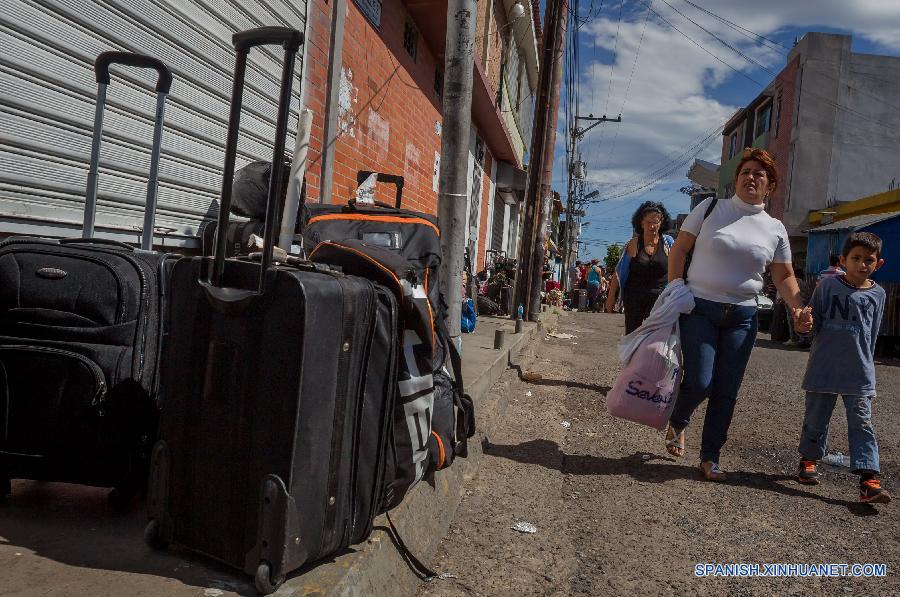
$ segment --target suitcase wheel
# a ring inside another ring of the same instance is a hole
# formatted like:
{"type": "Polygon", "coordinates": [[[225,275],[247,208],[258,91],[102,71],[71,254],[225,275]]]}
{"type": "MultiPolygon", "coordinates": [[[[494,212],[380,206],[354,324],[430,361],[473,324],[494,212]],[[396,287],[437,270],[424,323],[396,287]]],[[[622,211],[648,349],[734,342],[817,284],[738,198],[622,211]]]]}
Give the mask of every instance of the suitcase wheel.
{"type": "Polygon", "coordinates": [[[168,547],[168,543],[160,536],[160,524],[158,520],[153,519],[149,521],[144,530],[144,541],[149,547],[155,550],[164,550],[168,547]]]}
{"type": "Polygon", "coordinates": [[[110,508],[119,513],[123,513],[127,511],[134,495],[131,493],[118,488],[112,488],[107,495],[107,503],[110,508]]]}
{"type": "Polygon", "coordinates": [[[260,593],[266,595],[272,593],[278,589],[285,580],[284,574],[273,580],[270,575],[270,564],[266,561],[261,561],[257,569],[255,576],[255,586],[260,593]]]}

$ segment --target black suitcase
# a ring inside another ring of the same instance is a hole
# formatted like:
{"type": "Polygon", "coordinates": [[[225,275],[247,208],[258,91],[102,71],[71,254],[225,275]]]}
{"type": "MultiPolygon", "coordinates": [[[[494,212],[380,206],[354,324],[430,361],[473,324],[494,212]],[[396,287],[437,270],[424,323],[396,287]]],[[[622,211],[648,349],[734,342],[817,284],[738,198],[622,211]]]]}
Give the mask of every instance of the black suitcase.
{"type": "Polygon", "coordinates": [[[9,494],[11,478],[49,480],[115,487],[109,497],[112,505],[121,507],[146,483],[147,463],[157,426],[158,351],[163,338],[161,307],[169,256],[151,252],[164,102],[172,80],[170,71],[156,58],[121,52],[105,52],[96,59],[95,70],[99,86],[82,239],[55,240],[34,238],[13,238],[0,243],[0,495],[9,494]],[[120,242],[93,239],[102,120],[110,65],[117,63],[158,70],[156,118],[141,251],[120,242]]]}
{"type": "MultiPolygon", "coordinates": [[[[153,546],[177,543],[255,575],[257,588],[264,593],[275,591],[289,571],[367,538],[379,510],[392,413],[397,384],[398,308],[393,294],[373,282],[292,258],[290,264],[272,264],[272,251],[280,210],[278,183],[270,184],[264,249],[260,258],[224,259],[224,238],[218,239],[215,257],[184,258],[176,263],[171,280],[169,312],[174,333],[163,356],[163,409],[159,441],[153,450],[145,539],[153,546]]],[[[283,154],[294,56],[302,41],[300,32],[283,28],[265,28],[234,34],[237,62],[219,221],[227,223],[245,60],[251,46],[282,43],[286,50],[274,155],[283,154]]]]}

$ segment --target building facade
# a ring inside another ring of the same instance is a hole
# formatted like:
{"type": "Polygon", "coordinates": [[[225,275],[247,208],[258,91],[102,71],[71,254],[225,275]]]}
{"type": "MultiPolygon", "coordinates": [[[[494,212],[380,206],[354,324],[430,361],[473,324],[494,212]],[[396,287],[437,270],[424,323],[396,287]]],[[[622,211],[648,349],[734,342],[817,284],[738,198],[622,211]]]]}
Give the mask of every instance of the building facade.
{"type": "Polygon", "coordinates": [[[732,117],[723,130],[722,164],[719,183],[719,197],[732,194],[735,170],[742,149],[749,146],[766,148],[772,153],[778,165],[781,178],[779,189],[769,198],[768,211],[783,220],[792,240],[792,248],[801,258],[805,251],[805,233],[809,212],[827,209],[858,197],[886,191],[900,179],[900,153],[893,150],[900,142],[900,116],[895,109],[900,103],[900,58],[851,52],[851,36],[809,32],[790,51],[786,65],[761,94],[732,117]]]}
{"type": "MultiPolygon", "coordinates": [[[[0,235],[78,236],[81,228],[96,92],[92,61],[104,50],[128,50],[158,57],[172,69],[174,80],[167,104],[159,172],[159,199],[155,235],[156,245],[187,251],[199,249],[198,225],[217,216],[234,64],[233,32],[262,26],[285,25],[305,32],[305,43],[296,63],[286,152],[293,153],[299,110],[307,106],[313,113],[306,179],[306,201],[344,202],[356,195],[357,172],[366,170],[404,176],[403,207],[436,214],[441,150],[443,71],[447,24],[446,0],[217,0],[213,2],[160,0],[141,9],[129,0],[63,0],[48,7],[31,0],[13,0],[0,23],[0,82],[0,235]]],[[[471,140],[467,167],[469,184],[467,241],[475,270],[482,268],[491,248],[515,254],[519,206],[524,193],[523,168],[530,136],[540,32],[537,4],[526,0],[480,0],[477,5],[471,140]]],[[[104,124],[96,235],[128,242],[140,240],[154,108],[153,74],[137,69],[114,69],[104,124]]],[[[283,52],[268,46],[250,51],[236,167],[272,157],[277,99],[283,52]]],[[[393,201],[393,189],[378,189],[376,198],[393,201]]]]}
{"type": "MultiPolygon", "coordinates": [[[[343,202],[354,196],[360,169],[404,176],[403,207],[437,214],[442,123],[443,69],[447,27],[447,3],[439,1],[391,0],[348,0],[344,17],[339,66],[330,56],[329,45],[335,21],[333,0],[309,0],[311,26],[308,61],[310,85],[306,101],[313,114],[306,201],[343,202]],[[325,131],[328,109],[337,110],[338,127],[333,131],[325,131]],[[329,66],[340,71],[338,88],[329,88],[329,66]],[[331,158],[322,154],[333,150],[331,158]]],[[[527,1],[480,0],[477,5],[471,127],[467,169],[468,186],[466,242],[475,272],[483,268],[494,250],[514,253],[518,227],[518,204],[524,192],[523,162],[531,125],[532,93],[537,83],[537,6],[527,1]]],[[[378,189],[376,199],[392,202],[394,189],[378,189]]]]}

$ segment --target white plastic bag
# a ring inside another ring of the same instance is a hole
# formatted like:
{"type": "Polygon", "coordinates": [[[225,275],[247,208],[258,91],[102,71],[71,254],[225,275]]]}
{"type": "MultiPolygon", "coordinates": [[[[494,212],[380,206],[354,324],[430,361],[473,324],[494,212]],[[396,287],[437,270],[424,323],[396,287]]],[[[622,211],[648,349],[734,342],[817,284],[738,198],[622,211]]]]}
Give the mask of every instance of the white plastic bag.
{"type": "Polygon", "coordinates": [[[657,329],[647,336],[635,349],[607,396],[606,402],[608,412],[613,416],[625,419],[662,430],[666,425],[673,409],[681,379],[681,355],[678,322],[674,326],[657,329]]]}

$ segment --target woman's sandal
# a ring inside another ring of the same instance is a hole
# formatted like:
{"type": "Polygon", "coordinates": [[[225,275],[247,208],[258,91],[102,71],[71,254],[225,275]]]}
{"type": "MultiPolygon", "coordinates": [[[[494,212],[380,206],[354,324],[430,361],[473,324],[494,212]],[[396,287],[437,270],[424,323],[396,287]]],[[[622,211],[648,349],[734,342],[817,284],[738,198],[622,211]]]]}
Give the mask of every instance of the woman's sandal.
{"type": "Polygon", "coordinates": [[[677,430],[670,424],[667,428],[665,437],[666,441],[666,450],[672,455],[678,457],[683,457],[685,450],[684,429],[677,430]]]}
{"type": "Polygon", "coordinates": [[[718,463],[710,461],[704,461],[700,463],[699,468],[704,478],[709,481],[722,482],[727,480],[727,474],[720,468],[718,463]]]}

